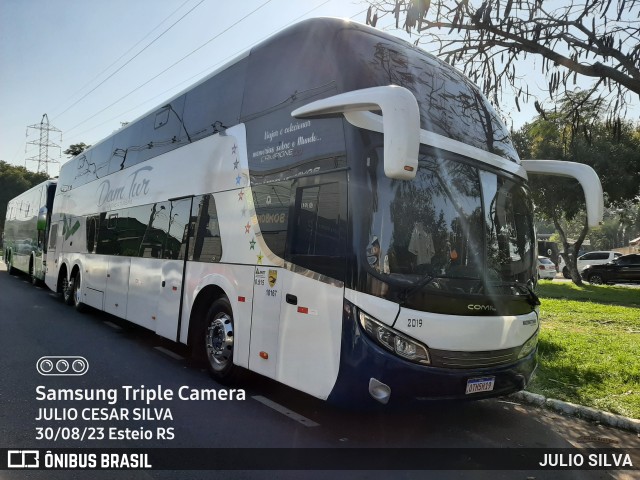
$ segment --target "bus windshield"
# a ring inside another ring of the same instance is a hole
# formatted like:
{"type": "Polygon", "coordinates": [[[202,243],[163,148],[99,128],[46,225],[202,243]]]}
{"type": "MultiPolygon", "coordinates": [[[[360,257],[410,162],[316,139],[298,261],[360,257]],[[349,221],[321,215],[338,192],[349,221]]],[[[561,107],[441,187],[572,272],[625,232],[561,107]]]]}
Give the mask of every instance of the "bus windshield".
{"type": "MultiPolygon", "coordinates": [[[[483,169],[452,154],[424,147],[421,151],[417,175],[413,181],[398,181],[378,177],[377,196],[366,254],[368,265],[379,273],[378,278],[391,285],[422,285],[427,289],[445,289],[463,293],[480,293],[489,285],[526,285],[534,273],[534,237],[532,219],[532,208],[528,192],[522,183],[510,177],[483,169]]],[[[383,153],[378,150],[378,161],[383,153]]]]}

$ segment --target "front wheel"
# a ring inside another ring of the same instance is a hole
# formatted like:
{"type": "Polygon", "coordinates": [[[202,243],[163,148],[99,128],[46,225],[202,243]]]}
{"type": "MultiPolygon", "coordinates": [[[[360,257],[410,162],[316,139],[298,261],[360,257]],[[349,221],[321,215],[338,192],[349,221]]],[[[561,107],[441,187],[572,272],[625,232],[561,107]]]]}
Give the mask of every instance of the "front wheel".
{"type": "Polygon", "coordinates": [[[563,277],[566,279],[567,279],[571,278],[569,269],[566,267],[564,267],[562,273],[563,277]]]}
{"type": "Polygon", "coordinates": [[[598,274],[591,274],[588,279],[588,281],[592,284],[598,285],[602,285],[604,283],[602,275],[598,274]]]}
{"type": "Polygon", "coordinates": [[[35,274],[35,268],[33,262],[31,262],[30,265],[29,270],[30,280],[32,284],[32,285],[37,286],[39,285],[39,281],[35,274]]]}
{"type": "Polygon", "coordinates": [[[214,379],[222,383],[230,383],[236,379],[239,369],[233,362],[234,344],[234,324],[232,312],[229,301],[225,298],[221,298],[213,303],[207,313],[200,336],[198,340],[204,348],[204,355],[206,359],[207,368],[214,379]]]}

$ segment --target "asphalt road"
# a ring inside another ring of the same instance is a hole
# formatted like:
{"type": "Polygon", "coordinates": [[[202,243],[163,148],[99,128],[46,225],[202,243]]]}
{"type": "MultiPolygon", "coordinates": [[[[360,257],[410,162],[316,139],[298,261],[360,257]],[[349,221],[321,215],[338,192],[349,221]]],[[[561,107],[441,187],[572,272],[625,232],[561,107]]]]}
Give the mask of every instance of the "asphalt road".
{"type": "MultiPolygon", "coordinates": [[[[168,471],[0,471],[0,478],[141,478],[327,478],[417,478],[620,479],[635,478],[636,472],[592,470],[470,471],[465,448],[504,449],[504,456],[518,455],[518,448],[640,448],[640,437],[503,399],[458,403],[431,403],[390,411],[340,410],[257,375],[247,374],[240,386],[246,393],[244,400],[161,400],[148,403],[124,398],[124,386],[170,390],[176,397],[182,385],[189,389],[222,389],[204,371],[190,363],[186,349],[166,341],[148,331],[100,312],[77,313],[44,287],[32,287],[23,276],[9,276],[1,264],[0,279],[0,448],[139,448],[143,447],[200,448],[228,449],[236,455],[250,448],[273,448],[273,454],[294,456],[304,448],[325,449],[366,448],[372,459],[411,448],[440,449],[452,469],[436,471],[401,470],[402,465],[392,464],[393,470],[336,471],[330,454],[324,470],[290,471],[229,470],[172,472],[168,471]],[[131,417],[134,408],[148,408],[147,414],[161,420],[35,420],[40,413],[64,415],[74,408],[79,414],[86,408],[126,408],[131,417]],[[89,363],[89,370],[84,376],[44,377],[35,368],[42,356],[83,356],[89,363]],[[120,395],[116,402],[79,400],[73,401],[38,400],[40,393],[64,388],[115,391],[120,395]],[[153,439],[98,439],[100,427],[104,435],[110,429],[154,432],[153,439]],[[76,427],[87,435],[86,427],[91,427],[94,439],[65,438],[76,427]],[[156,428],[173,429],[173,440],[156,438],[156,428]]],[[[222,455],[225,450],[212,450],[211,455],[222,455]]],[[[474,455],[474,464],[481,468],[482,462],[474,455]]]]}

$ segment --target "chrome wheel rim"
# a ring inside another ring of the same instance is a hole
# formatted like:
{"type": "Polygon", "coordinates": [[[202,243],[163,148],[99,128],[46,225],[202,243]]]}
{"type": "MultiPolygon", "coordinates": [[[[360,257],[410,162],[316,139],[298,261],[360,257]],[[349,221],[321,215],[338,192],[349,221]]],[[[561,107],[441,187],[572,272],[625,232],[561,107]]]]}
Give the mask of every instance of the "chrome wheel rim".
{"type": "Polygon", "coordinates": [[[81,286],[79,274],[78,274],[74,281],[74,301],[76,306],[78,306],[81,302],[81,286]]]}
{"type": "Polygon", "coordinates": [[[214,317],[210,322],[208,326],[205,341],[208,360],[214,370],[219,371],[225,369],[228,365],[232,363],[233,351],[233,323],[231,318],[228,314],[221,312],[214,317]]]}

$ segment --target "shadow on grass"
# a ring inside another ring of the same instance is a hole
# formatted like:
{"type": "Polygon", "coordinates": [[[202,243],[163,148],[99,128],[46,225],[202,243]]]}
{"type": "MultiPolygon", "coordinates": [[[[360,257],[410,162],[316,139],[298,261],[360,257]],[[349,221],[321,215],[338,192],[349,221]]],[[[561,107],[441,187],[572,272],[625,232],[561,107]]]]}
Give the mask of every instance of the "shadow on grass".
{"type": "Polygon", "coordinates": [[[536,393],[540,393],[546,396],[579,404],[590,405],[593,401],[586,392],[592,391],[601,387],[605,378],[605,374],[593,368],[577,362],[573,362],[568,350],[560,344],[547,340],[541,339],[538,346],[538,359],[539,365],[534,378],[528,389],[536,393]]]}
{"type": "Polygon", "coordinates": [[[611,286],[591,285],[586,283],[579,287],[572,283],[563,283],[539,282],[537,289],[538,296],[545,298],[568,299],[569,300],[600,303],[635,308],[640,308],[640,289],[627,287],[611,286]]]}

